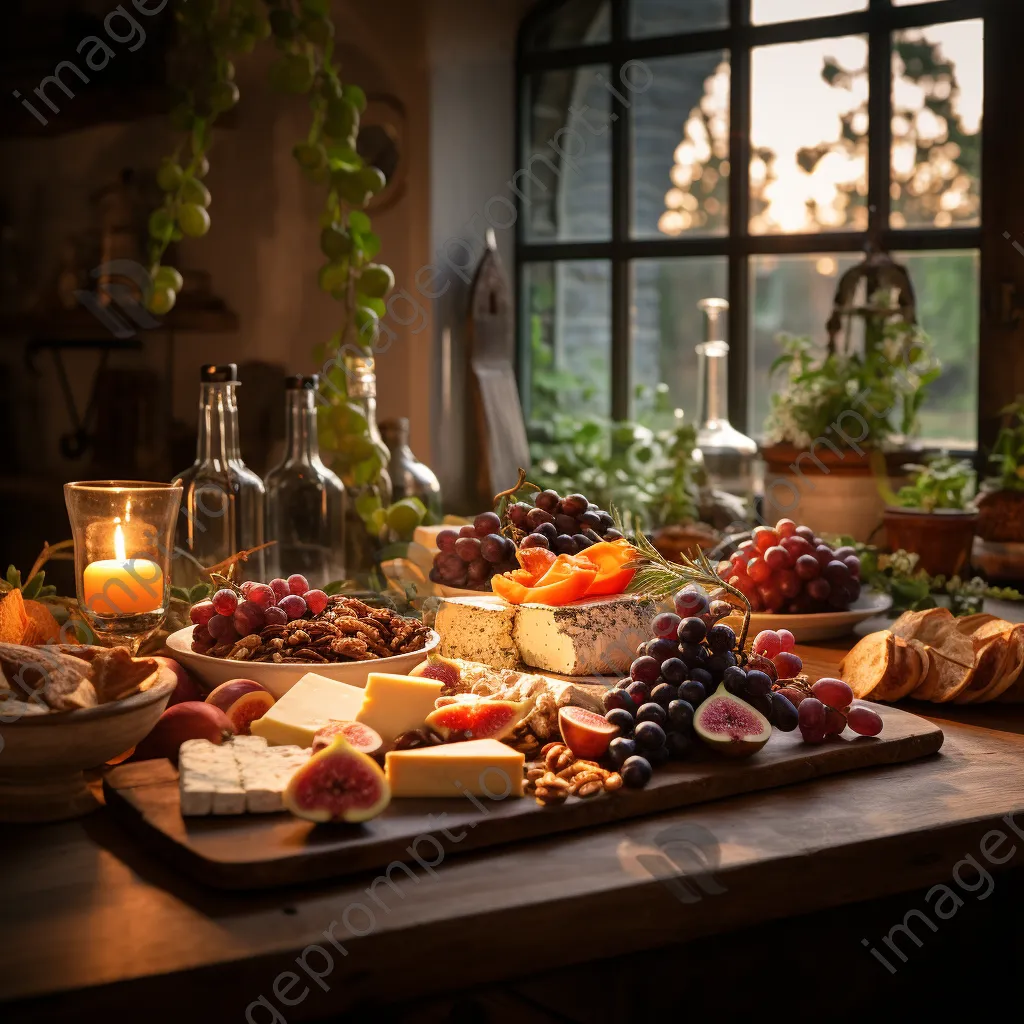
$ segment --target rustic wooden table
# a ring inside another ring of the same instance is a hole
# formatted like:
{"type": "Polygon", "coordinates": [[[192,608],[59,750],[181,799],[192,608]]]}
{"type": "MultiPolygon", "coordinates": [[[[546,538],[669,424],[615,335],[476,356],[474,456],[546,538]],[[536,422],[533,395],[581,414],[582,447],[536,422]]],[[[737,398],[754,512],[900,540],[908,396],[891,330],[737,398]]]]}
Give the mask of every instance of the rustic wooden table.
{"type": "MultiPolygon", "coordinates": [[[[328,1018],[348,1010],[515,979],[556,966],[561,970],[629,952],[697,940],[706,949],[713,936],[801,915],[941,884],[951,885],[958,860],[992,846],[988,833],[999,829],[1007,838],[997,851],[1005,871],[1024,861],[1024,709],[954,709],[905,705],[940,722],[946,737],[941,753],[914,763],[874,768],[573,834],[448,859],[414,881],[398,873],[399,892],[377,884],[378,902],[367,897],[373,877],[253,894],[216,892],[187,882],[173,867],[146,855],[105,810],[72,822],[2,830],[3,898],[0,902],[0,1018],[5,1021],[196,1020],[296,1021],[328,1018]],[[666,831],[687,849],[668,872],[661,872],[666,831]],[[338,933],[364,931],[364,936],[332,945],[332,921],[338,933]],[[358,907],[373,908],[372,921],[358,907]]],[[[800,649],[811,675],[833,674],[844,647],[836,645],[800,649]]],[[[597,1020],[577,1006],[579,1015],[512,1012],[516,1020],[597,1020]]],[[[854,935],[843,955],[876,966],[854,935]]]]}

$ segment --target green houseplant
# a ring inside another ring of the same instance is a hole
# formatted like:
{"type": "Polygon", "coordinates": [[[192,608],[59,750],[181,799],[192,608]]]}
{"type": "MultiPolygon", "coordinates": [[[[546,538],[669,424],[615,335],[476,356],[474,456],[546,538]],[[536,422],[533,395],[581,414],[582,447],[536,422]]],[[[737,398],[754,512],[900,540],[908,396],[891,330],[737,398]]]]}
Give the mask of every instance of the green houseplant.
{"type": "Polygon", "coordinates": [[[171,113],[171,124],[183,135],[177,147],[158,167],[157,182],[165,198],[149,219],[151,284],[146,299],[149,310],[160,317],[170,312],[184,283],[180,272],[165,261],[170,245],[186,237],[201,237],[210,230],[212,196],[206,184],[214,126],[219,117],[240,103],[233,61],[264,41],[278,52],[268,76],[274,90],[305,99],[310,112],[308,133],[292,147],[298,170],[325,196],[315,243],[324,257],[317,283],[338,302],[338,330],[313,352],[322,369],[318,418],[321,454],[346,484],[361,532],[355,548],[372,553],[374,542],[397,538],[390,524],[401,521],[403,538],[416,508],[392,510],[386,467],[390,456],[367,412],[367,374],[372,381],[375,344],[395,277],[390,269],[374,261],[382,245],[364,208],[386,183],[382,171],[367,164],[357,149],[360,122],[367,96],[357,84],[343,82],[335,55],[335,29],[330,14],[330,0],[175,0],[177,46],[171,61],[171,78],[177,101],[171,113]]]}
{"type": "Polygon", "coordinates": [[[929,339],[917,324],[912,286],[906,270],[881,253],[869,253],[864,261],[841,278],[828,328],[828,343],[822,348],[808,338],[783,337],[783,351],[771,369],[779,379],[766,427],[766,444],[762,452],[768,468],[765,492],[766,520],[789,516],[821,532],[841,532],[866,542],[880,523],[885,502],[882,496],[890,476],[897,476],[918,433],[920,410],[930,384],[941,374],[929,339]],[[860,287],[869,298],[862,304],[856,299],[860,287]],[[862,340],[856,340],[855,324],[862,324],[862,340]]]}
{"type": "Polygon", "coordinates": [[[909,464],[904,467],[913,479],[896,493],[883,515],[889,549],[914,551],[918,554],[920,567],[931,576],[955,576],[969,564],[978,514],[973,504],[976,487],[976,474],[970,462],[951,458],[947,453],[940,453],[923,464],[909,464]]]}

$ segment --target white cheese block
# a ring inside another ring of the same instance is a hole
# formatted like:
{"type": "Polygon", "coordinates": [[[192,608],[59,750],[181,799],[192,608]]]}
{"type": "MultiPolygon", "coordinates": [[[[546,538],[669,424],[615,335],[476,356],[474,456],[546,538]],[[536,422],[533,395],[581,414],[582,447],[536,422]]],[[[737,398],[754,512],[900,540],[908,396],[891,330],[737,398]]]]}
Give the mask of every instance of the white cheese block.
{"type": "Polygon", "coordinates": [[[478,597],[459,597],[442,599],[436,613],[434,628],[440,636],[439,653],[445,657],[480,662],[496,668],[515,668],[519,663],[519,654],[513,635],[516,607],[495,596],[482,595],[478,597]]]}
{"type": "Polygon", "coordinates": [[[283,810],[282,795],[292,775],[309,757],[309,750],[296,746],[269,747],[263,737],[237,736],[218,746],[206,740],[189,740],[182,744],[179,753],[179,787],[182,816],[234,815],[246,812],[265,813],[283,810]]]}
{"type": "Polygon", "coordinates": [[[657,612],[656,603],[651,599],[634,595],[623,595],[610,598],[596,598],[558,607],[536,604],[518,605],[514,629],[514,637],[522,662],[534,668],[570,676],[624,673],[635,658],[637,645],[651,638],[651,623],[657,612]]]}
{"type": "Polygon", "coordinates": [[[302,676],[262,717],[252,722],[250,728],[254,736],[263,737],[272,744],[310,747],[316,732],[331,720],[354,720],[363,703],[364,689],[310,672],[302,676]]]}

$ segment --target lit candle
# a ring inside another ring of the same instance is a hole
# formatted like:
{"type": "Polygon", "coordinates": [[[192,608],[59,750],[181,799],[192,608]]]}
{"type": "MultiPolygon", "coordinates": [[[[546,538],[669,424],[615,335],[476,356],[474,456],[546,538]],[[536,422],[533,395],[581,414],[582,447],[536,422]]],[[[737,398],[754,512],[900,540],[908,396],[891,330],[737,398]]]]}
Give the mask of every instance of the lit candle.
{"type": "Polygon", "coordinates": [[[140,558],[127,559],[122,525],[117,523],[114,536],[115,559],[99,560],[86,565],[83,576],[84,604],[90,612],[97,615],[129,615],[156,611],[163,606],[164,581],[161,567],[151,560],[140,558]]]}

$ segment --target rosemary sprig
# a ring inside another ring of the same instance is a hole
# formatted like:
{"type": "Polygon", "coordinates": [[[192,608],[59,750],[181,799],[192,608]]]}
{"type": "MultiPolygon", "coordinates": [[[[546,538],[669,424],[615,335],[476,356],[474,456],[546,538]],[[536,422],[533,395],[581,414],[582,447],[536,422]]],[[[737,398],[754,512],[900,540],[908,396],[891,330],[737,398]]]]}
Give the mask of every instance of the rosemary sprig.
{"type": "MultiPolygon", "coordinates": [[[[679,562],[670,562],[654,546],[637,524],[634,528],[634,545],[642,556],[626,564],[625,568],[634,570],[634,576],[628,588],[628,592],[643,592],[660,599],[667,597],[688,583],[696,584],[710,590],[723,590],[743,611],[743,624],[738,643],[740,652],[744,651],[749,628],[751,609],[749,601],[743,593],[723,580],[712,565],[704,551],[700,551],[695,559],[681,553],[679,562]]],[[[617,524],[621,522],[617,513],[612,511],[617,524]]]]}

